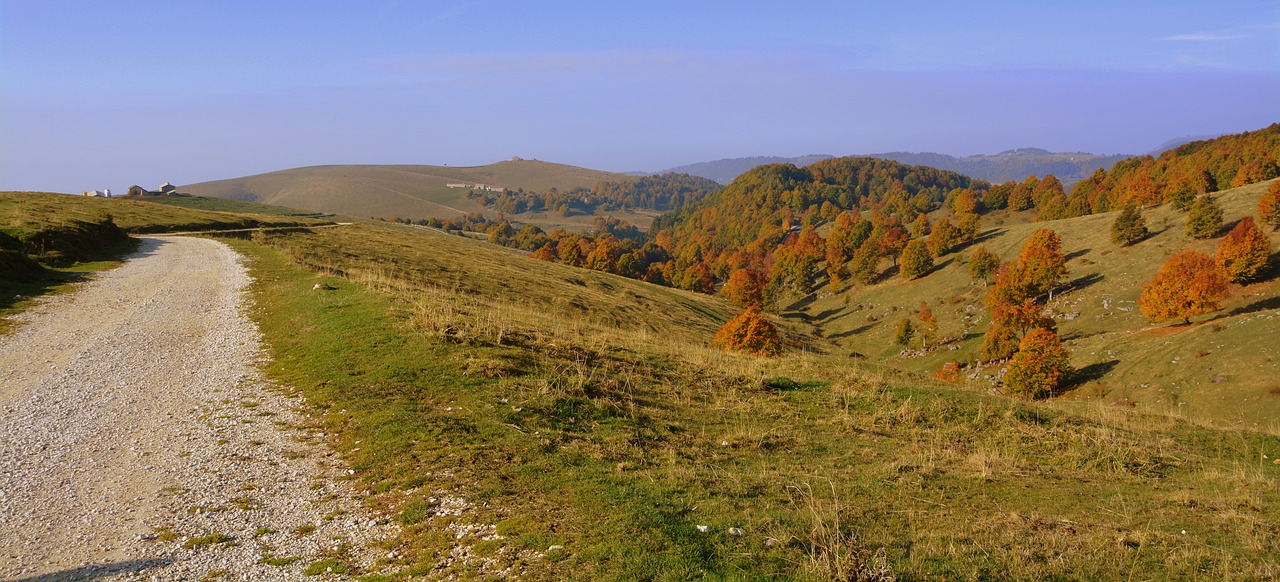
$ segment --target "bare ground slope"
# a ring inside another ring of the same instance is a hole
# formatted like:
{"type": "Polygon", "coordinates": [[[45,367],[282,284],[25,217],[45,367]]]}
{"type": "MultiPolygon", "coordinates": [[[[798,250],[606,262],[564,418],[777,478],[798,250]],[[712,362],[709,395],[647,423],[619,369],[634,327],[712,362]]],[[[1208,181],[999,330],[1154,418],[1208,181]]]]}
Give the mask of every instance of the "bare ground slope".
{"type": "Polygon", "coordinates": [[[68,295],[55,297],[23,316],[26,323],[0,341],[0,579],[45,580],[128,577],[139,573],[164,579],[196,579],[222,571],[237,579],[302,579],[305,566],[327,557],[358,564],[373,561],[362,548],[391,532],[364,511],[348,484],[338,478],[347,472],[307,429],[307,419],[294,411],[291,398],[267,387],[254,366],[261,353],[257,329],[243,313],[243,290],[250,280],[235,253],[216,241],[175,237],[144,239],[140,250],[123,265],[68,295]]]}

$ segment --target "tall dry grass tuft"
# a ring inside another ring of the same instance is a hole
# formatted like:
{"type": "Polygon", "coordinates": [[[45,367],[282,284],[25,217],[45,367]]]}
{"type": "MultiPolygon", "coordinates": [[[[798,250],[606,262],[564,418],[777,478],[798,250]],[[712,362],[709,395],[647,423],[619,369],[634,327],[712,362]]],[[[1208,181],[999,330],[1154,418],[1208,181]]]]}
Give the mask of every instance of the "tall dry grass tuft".
{"type": "Polygon", "coordinates": [[[858,582],[891,582],[897,579],[889,564],[886,549],[880,548],[873,553],[862,545],[845,519],[845,510],[834,483],[828,482],[826,488],[830,490],[830,496],[817,494],[809,481],[787,487],[794,500],[805,507],[810,518],[809,530],[802,543],[808,551],[803,568],[806,573],[816,579],[858,582]]]}

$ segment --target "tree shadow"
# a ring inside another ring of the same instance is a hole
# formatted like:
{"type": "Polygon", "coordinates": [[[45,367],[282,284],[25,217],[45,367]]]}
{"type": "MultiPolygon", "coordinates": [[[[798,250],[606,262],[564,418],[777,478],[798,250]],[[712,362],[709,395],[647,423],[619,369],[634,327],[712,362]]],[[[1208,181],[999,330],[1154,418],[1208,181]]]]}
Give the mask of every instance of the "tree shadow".
{"type": "Polygon", "coordinates": [[[841,339],[865,332],[877,326],[881,322],[875,322],[853,329],[825,336],[830,339],[841,339]]]}
{"type": "Polygon", "coordinates": [[[1065,261],[1070,261],[1076,258],[1081,257],[1090,253],[1093,249],[1089,248],[1085,248],[1065,255],[1065,261]]]}
{"type": "Polygon", "coordinates": [[[134,560],[104,564],[88,565],[83,567],[63,570],[56,572],[11,580],[11,582],[60,582],[72,580],[90,580],[109,577],[114,577],[124,574],[140,574],[148,570],[168,565],[173,561],[169,558],[162,559],[134,560]]]}
{"type": "Polygon", "coordinates": [[[921,278],[928,277],[928,276],[945,268],[954,262],[955,257],[947,259],[947,260],[935,265],[929,270],[924,274],[919,277],[921,278]]]}
{"type": "Polygon", "coordinates": [[[816,315],[811,317],[811,320],[825,321],[839,313],[845,309],[842,307],[836,307],[824,311],[816,315]]]}
{"type": "MultiPolygon", "coordinates": [[[[993,228],[993,229],[980,233],[977,237],[965,244],[963,248],[982,243],[997,237],[1005,233],[1007,229],[1003,228],[993,228]]],[[[956,249],[957,251],[962,249],[956,249]]]]}
{"type": "Polygon", "coordinates": [[[1068,392],[1077,388],[1089,382],[1098,381],[1117,366],[1121,362],[1118,360],[1112,360],[1108,361],[1095,363],[1075,371],[1064,386],[1060,393],[1068,392]]]}
{"type": "Polygon", "coordinates": [[[1256,301],[1248,305],[1238,307],[1229,312],[1226,316],[1232,316],[1276,309],[1280,311],[1280,295],[1256,301]]]}
{"type": "Polygon", "coordinates": [[[1090,273],[1077,278],[1069,282],[1067,286],[1069,290],[1079,291],[1091,286],[1101,281],[1105,278],[1101,273],[1090,273]]]}

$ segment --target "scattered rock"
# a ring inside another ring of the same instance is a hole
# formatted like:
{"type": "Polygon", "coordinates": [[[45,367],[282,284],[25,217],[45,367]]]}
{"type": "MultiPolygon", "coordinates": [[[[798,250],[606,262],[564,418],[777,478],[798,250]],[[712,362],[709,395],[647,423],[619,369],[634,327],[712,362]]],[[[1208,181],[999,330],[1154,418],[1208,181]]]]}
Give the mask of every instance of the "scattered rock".
{"type": "Polygon", "coordinates": [[[730,527],[727,531],[728,534],[734,536],[741,536],[745,535],[745,531],[743,529],[736,527],[730,527]]]}

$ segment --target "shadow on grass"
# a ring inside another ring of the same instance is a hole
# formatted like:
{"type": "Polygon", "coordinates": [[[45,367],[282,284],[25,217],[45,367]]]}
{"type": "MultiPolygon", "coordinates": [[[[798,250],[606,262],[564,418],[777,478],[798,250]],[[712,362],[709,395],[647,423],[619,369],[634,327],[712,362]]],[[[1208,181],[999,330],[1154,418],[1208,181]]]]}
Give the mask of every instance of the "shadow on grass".
{"type": "Polygon", "coordinates": [[[1105,277],[1100,273],[1091,273],[1077,278],[1069,282],[1067,286],[1069,290],[1078,291],[1082,290],[1095,284],[1102,281],[1105,277]]]}
{"type": "Polygon", "coordinates": [[[1090,253],[1094,249],[1088,248],[1084,248],[1065,255],[1065,261],[1070,261],[1076,258],[1081,257],[1090,253]]]}
{"type": "Polygon", "coordinates": [[[1110,361],[1094,363],[1078,370],[1072,375],[1062,391],[1065,392],[1075,389],[1089,382],[1097,381],[1101,379],[1119,364],[1119,360],[1110,360],[1110,361]]]}
{"type": "Polygon", "coordinates": [[[880,322],[875,322],[850,330],[825,336],[830,339],[837,339],[844,338],[859,334],[874,328],[880,322]]]}

